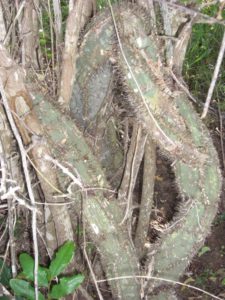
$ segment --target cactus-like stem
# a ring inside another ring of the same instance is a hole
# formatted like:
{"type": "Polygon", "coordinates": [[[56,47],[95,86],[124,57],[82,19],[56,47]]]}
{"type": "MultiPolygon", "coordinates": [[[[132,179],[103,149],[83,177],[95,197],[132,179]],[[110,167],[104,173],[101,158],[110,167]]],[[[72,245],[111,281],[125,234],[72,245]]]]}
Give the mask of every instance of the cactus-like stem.
{"type": "Polygon", "coordinates": [[[212,221],[216,214],[221,188],[221,178],[218,157],[208,132],[186,97],[182,92],[173,90],[166,81],[167,74],[163,72],[157,49],[157,41],[154,41],[154,37],[148,37],[142,29],[141,20],[127,12],[119,19],[118,26],[122,35],[121,39],[124,43],[119,51],[120,56],[119,63],[123,71],[125,85],[132,98],[132,104],[136,109],[138,115],[155,141],[169,158],[174,161],[174,169],[179,189],[183,199],[176,217],[162,236],[160,245],[154,257],[154,273],[161,277],[178,280],[190,262],[192,257],[203,243],[205,238],[209,232],[212,221]],[[131,28],[130,24],[135,24],[135,28],[131,28]]]}
{"type": "MultiPolygon", "coordinates": [[[[177,161],[174,165],[174,169],[178,186],[183,199],[179,212],[161,238],[155,257],[155,274],[177,280],[182,274],[193,256],[202,244],[210,229],[210,225],[215,215],[221,187],[221,180],[217,155],[208,132],[182,92],[173,89],[168,82],[168,75],[163,69],[163,65],[160,60],[157,38],[153,34],[149,36],[150,28],[142,11],[136,7],[131,6],[125,7],[113,7],[112,13],[116,24],[111,21],[110,14],[106,12],[95,20],[92,27],[85,36],[77,64],[82,74],[78,74],[74,88],[75,92],[70,105],[79,107],[78,102],[82,102],[83,115],[89,106],[89,116],[94,108],[91,99],[92,90],[90,87],[93,81],[97,82],[94,75],[98,69],[98,61],[101,60],[99,67],[104,66],[103,71],[98,73],[99,77],[102,73],[102,79],[97,80],[107,87],[111,74],[105,71],[110,69],[107,64],[111,61],[117,66],[117,71],[128,96],[129,103],[132,107],[140,121],[149,133],[156,144],[160,147],[164,154],[173,161],[177,161]],[[89,83],[89,87],[85,87],[81,78],[85,78],[89,83]],[[117,37],[113,32],[113,25],[117,30],[117,37]],[[88,57],[92,51],[94,56],[88,57]]],[[[101,96],[102,102],[106,98],[102,92],[101,96]]],[[[97,84],[95,92],[99,93],[97,84]]]]}
{"type": "MultiPolygon", "coordinates": [[[[93,119],[111,93],[111,83],[115,72],[126,92],[129,103],[137,117],[153,140],[161,149],[164,154],[173,161],[177,184],[183,199],[177,215],[162,235],[154,255],[154,274],[161,277],[178,280],[209,232],[211,223],[216,213],[221,186],[221,178],[218,159],[211,139],[207,130],[183,93],[169,85],[171,81],[160,60],[157,38],[150,34],[151,29],[143,12],[135,6],[115,6],[111,12],[106,11],[95,19],[89,31],[84,35],[77,64],[77,73],[71,104],[71,113],[81,126],[85,126],[88,119],[93,119]],[[112,21],[111,14],[112,13],[115,22],[112,21]],[[118,29],[115,34],[114,28],[118,29]]],[[[118,224],[121,219],[121,211],[114,201],[108,202],[101,191],[94,191],[84,199],[84,217],[89,226],[92,238],[96,243],[102,256],[108,278],[112,276],[133,275],[138,269],[137,259],[124,232],[123,227],[119,228],[118,224]]],[[[86,186],[95,186],[102,187],[107,185],[103,172],[90,151],[81,134],[68,118],[62,116],[49,104],[42,102],[36,108],[46,128],[50,128],[47,134],[54,145],[57,145],[55,155],[59,157],[63,154],[64,160],[70,162],[77,170],[86,186]],[[53,129],[51,123],[56,124],[53,129]]],[[[119,299],[139,299],[138,286],[134,278],[132,282],[127,280],[117,281],[112,286],[112,290],[119,299]]],[[[162,300],[165,295],[172,295],[172,291],[162,292],[157,297],[162,300]]]]}
{"type": "MultiPolygon", "coordinates": [[[[77,196],[74,204],[76,208],[80,207],[80,198],[82,197],[82,201],[83,215],[91,238],[95,243],[101,255],[105,270],[108,278],[131,274],[136,275],[138,272],[138,261],[129,241],[128,236],[123,226],[119,226],[119,222],[122,218],[122,209],[112,197],[111,201],[106,200],[106,195],[110,194],[109,187],[102,170],[84,139],[81,133],[70,118],[64,116],[51,104],[43,99],[36,98],[36,102],[34,107],[35,111],[42,123],[46,133],[49,142],[52,146],[52,153],[63,163],[69,163],[74,168],[81,178],[83,185],[83,190],[75,194],[77,196]],[[88,187],[88,191],[84,190],[88,187]]],[[[112,281],[111,286],[114,295],[120,299],[139,299],[139,284],[134,277],[133,279],[125,279],[121,281],[112,281]]],[[[61,186],[65,189],[69,182],[65,175],[58,172],[58,176],[61,186]]]]}
{"type": "Polygon", "coordinates": [[[218,157],[208,132],[184,95],[180,95],[176,100],[177,106],[181,115],[185,118],[186,122],[194,142],[196,148],[202,148],[202,152],[207,156],[207,160],[203,161],[199,160],[198,166],[182,162],[178,162],[174,165],[174,169],[178,186],[184,201],[180,204],[180,210],[175,219],[162,236],[160,245],[154,258],[155,262],[154,269],[157,276],[171,279],[177,281],[182,274],[196,252],[202,245],[206,236],[210,231],[210,227],[216,213],[221,189],[221,174],[219,168],[219,164],[218,157]]]}

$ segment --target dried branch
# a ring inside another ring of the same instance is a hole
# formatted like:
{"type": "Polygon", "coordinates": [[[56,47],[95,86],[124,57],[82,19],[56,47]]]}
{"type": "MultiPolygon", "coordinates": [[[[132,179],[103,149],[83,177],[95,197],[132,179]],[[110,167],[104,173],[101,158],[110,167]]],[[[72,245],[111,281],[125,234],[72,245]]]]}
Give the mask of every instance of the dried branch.
{"type": "Polygon", "coordinates": [[[59,0],[53,0],[53,4],[54,18],[55,27],[56,43],[56,51],[57,49],[57,48],[60,44],[62,41],[62,16],[60,2],[59,0]]]}
{"type": "Polygon", "coordinates": [[[80,31],[83,27],[86,22],[91,15],[93,7],[93,0],[89,0],[84,2],[83,0],[77,0],[68,17],[67,21],[65,37],[65,46],[63,56],[60,89],[59,103],[67,108],[69,104],[72,93],[72,89],[76,71],[76,66],[75,64],[78,53],[77,47],[80,31]]]}
{"type": "MultiPolygon", "coordinates": [[[[190,8],[170,1],[170,2],[167,1],[168,6],[172,7],[174,10],[174,8],[178,10],[179,11],[181,11],[190,15],[193,16],[197,15],[196,20],[195,18],[195,23],[199,23],[216,24],[220,24],[224,26],[225,26],[225,21],[218,20],[217,18],[211,17],[196,10],[190,8]]],[[[157,2],[162,3],[166,0],[156,0],[157,2]]]]}
{"type": "Polygon", "coordinates": [[[15,244],[14,237],[15,215],[16,217],[15,210],[15,201],[20,198],[17,195],[17,191],[20,189],[16,182],[13,179],[14,176],[13,171],[11,168],[10,159],[12,155],[13,149],[13,138],[11,134],[5,114],[5,113],[1,104],[0,109],[0,156],[1,176],[0,193],[0,197],[1,201],[7,200],[8,215],[8,219],[6,229],[8,228],[9,235],[9,239],[8,246],[10,246],[11,269],[13,277],[15,277],[17,273],[16,261],[15,244]]]}
{"type": "Polygon", "coordinates": [[[37,213],[35,204],[35,200],[32,187],[28,166],[26,155],[27,155],[21,137],[17,128],[11,112],[5,92],[1,78],[0,79],[0,90],[2,97],[3,103],[6,113],[9,122],[14,135],[18,145],[21,157],[23,170],[24,172],[25,180],[30,200],[33,207],[34,208],[32,212],[32,236],[33,240],[34,256],[34,262],[35,260],[34,269],[34,275],[35,295],[35,299],[38,300],[38,265],[39,261],[38,254],[37,228],[37,213]]]}
{"type": "Polygon", "coordinates": [[[15,278],[17,274],[16,258],[15,243],[14,230],[16,219],[15,215],[16,217],[15,203],[14,201],[15,197],[12,192],[12,195],[8,197],[7,201],[8,207],[8,216],[9,220],[8,224],[9,230],[9,237],[10,249],[11,263],[11,267],[13,278],[15,278]]]}
{"type": "MultiPolygon", "coordinates": [[[[88,267],[90,271],[91,276],[98,294],[98,296],[100,300],[104,300],[104,299],[99,288],[97,279],[96,278],[95,274],[93,269],[89,258],[88,255],[86,247],[87,247],[86,238],[85,219],[84,221],[83,219],[83,237],[84,243],[83,250],[84,256],[86,260],[88,267]]],[[[87,197],[86,193],[85,195],[84,193],[84,197],[87,197]]]]}
{"type": "MultiPolygon", "coordinates": [[[[0,71],[1,77],[5,84],[5,91],[7,91],[7,96],[10,101],[10,108],[13,112],[13,116],[25,144],[28,146],[29,156],[39,171],[37,174],[46,201],[53,203],[59,201],[54,197],[55,191],[58,187],[58,181],[56,172],[51,162],[48,162],[43,159],[46,154],[50,156],[52,155],[47,142],[45,139],[43,128],[33,110],[32,99],[24,82],[24,71],[16,65],[10,57],[5,48],[1,46],[0,51],[0,71]],[[44,179],[47,178],[48,182],[44,179]]],[[[54,206],[50,206],[48,211],[48,205],[45,211],[47,232],[46,237],[50,252],[54,252],[56,248],[62,244],[67,240],[73,240],[73,233],[72,226],[68,210],[66,206],[58,207],[54,206]]]]}
{"type": "Polygon", "coordinates": [[[56,91],[57,87],[55,77],[55,57],[54,53],[55,45],[55,41],[53,31],[53,20],[51,11],[51,7],[50,0],[48,0],[48,14],[50,22],[50,27],[51,45],[51,51],[52,55],[51,59],[52,63],[51,73],[52,77],[52,84],[53,94],[54,96],[58,93],[56,91]]]}
{"type": "MultiPolygon", "coordinates": [[[[6,180],[7,176],[6,173],[7,175],[6,168],[6,163],[3,151],[1,151],[0,154],[0,166],[1,176],[0,191],[1,195],[6,193],[6,180]]],[[[0,150],[2,147],[2,142],[1,145],[0,150]]]]}
{"type": "Polygon", "coordinates": [[[155,177],[156,167],[156,148],[154,142],[149,138],[148,138],[145,145],[144,166],[143,178],[142,191],[141,202],[139,212],[138,222],[136,231],[135,236],[135,240],[134,242],[140,259],[143,255],[146,249],[149,225],[150,219],[151,209],[153,204],[154,188],[155,177]]]}
{"type": "Polygon", "coordinates": [[[6,29],[4,17],[3,10],[3,6],[1,2],[0,3],[0,42],[4,42],[3,41],[6,35],[6,29]]]}
{"type": "Polygon", "coordinates": [[[178,38],[174,47],[174,51],[172,55],[172,66],[173,68],[176,72],[178,74],[181,76],[183,68],[183,63],[185,58],[186,52],[191,35],[192,31],[192,28],[196,15],[194,15],[190,18],[192,19],[186,23],[179,34],[178,38]]]}
{"type": "MultiPolygon", "coordinates": [[[[202,293],[211,297],[214,299],[220,300],[224,300],[225,299],[216,296],[200,288],[187,284],[181,282],[168,279],[164,278],[151,276],[138,275],[134,277],[136,278],[139,279],[145,279],[149,280],[160,281],[165,282],[170,284],[175,285],[186,287],[202,293]]],[[[103,279],[104,280],[98,280],[97,282],[114,281],[125,279],[132,279],[133,277],[134,276],[117,276],[119,277],[109,278],[107,280],[103,279]]]]}
{"type": "Polygon", "coordinates": [[[131,142],[126,158],[126,164],[124,173],[122,181],[119,192],[119,200],[122,201],[126,200],[126,207],[124,216],[122,222],[121,220],[121,225],[131,216],[132,212],[132,196],[135,185],[138,172],[141,162],[143,157],[145,144],[147,136],[147,134],[143,132],[141,125],[137,125],[135,124],[133,128],[131,142]]]}
{"type": "Polygon", "coordinates": [[[74,184],[78,186],[83,189],[84,187],[81,181],[81,179],[78,173],[77,172],[78,176],[79,177],[75,177],[74,174],[73,174],[65,167],[58,161],[47,155],[43,158],[46,159],[46,160],[51,162],[55,165],[62,170],[62,172],[71,178],[74,184]]]}
{"type": "Polygon", "coordinates": [[[38,68],[37,54],[37,50],[39,41],[38,36],[38,29],[37,9],[35,9],[35,5],[33,0],[29,0],[28,2],[27,0],[24,9],[23,17],[21,18],[20,31],[20,38],[22,42],[22,65],[29,68],[31,66],[36,69],[38,68]]]}
{"type": "Polygon", "coordinates": [[[189,87],[186,87],[184,82],[182,82],[182,80],[177,77],[175,73],[171,70],[170,73],[172,77],[177,84],[186,94],[194,103],[197,103],[197,101],[193,95],[191,93],[188,88],[189,87]]]}
{"type": "Polygon", "coordinates": [[[53,4],[54,20],[55,41],[55,45],[56,61],[56,69],[57,83],[61,82],[60,81],[60,67],[62,55],[62,18],[61,5],[59,0],[53,0],[53,4]]]}
{"type": "Polygon", "coordinates": [[[26,1],[24,0],[20,5],[16,15],[8,30],[3,42],[3,43],[5,46],[8,42],[9,37],[15,25],[15,24],[19,18],[26,3],[26,1]]]}
{"type": "Polygon", "coordinates": [[[201,116],[202,119],[206,117],[209,107],[210,103],[213,93],[219,73],[222,62],[224,56],[225,48],[225,31],[224,33],[221,45],[218,56],[212,79],[210,85],[207,96],[204,106],[203,112],[201,116]]]}
{"type": "Polygon", "coordinates": [[[219,129],[220,141],[222,153],[222,158],[223,168],[225,172],[225,156],[224,145],[223,136],[224,132],[223,127],[223,119],[221,115],[221,112],[220,107],[218,104],[218,108],[219,122],[219,129]]]}

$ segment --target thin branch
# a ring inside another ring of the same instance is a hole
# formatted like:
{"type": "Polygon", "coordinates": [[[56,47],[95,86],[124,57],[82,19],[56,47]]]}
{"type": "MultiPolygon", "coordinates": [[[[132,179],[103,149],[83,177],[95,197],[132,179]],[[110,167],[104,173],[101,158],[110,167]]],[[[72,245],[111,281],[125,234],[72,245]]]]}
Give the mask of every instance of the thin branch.
{"type": "Polygon", "coordinates": [[[218,106],[219,122],[219,127],[220,127],[219,131],[220,137],[220,141],[222,153],[222,161],[224,170],[225,172],[225,155],[224,148],[223,133],[223,120],[221,115],[221,111],[219,105],[218,106]]]}
{"type": "Polygon", "coordinates": [[[3,42],[3,45],[6,45],[9,37],[16,22],[20,16],[23,9],[26,3],[26,1],[24,0],[20,5],[16,15],[11,25],[10,26],[6,35],[3,42]]]}
{"type": "Polygon", "coordinates": [[[124,199],[122,198],[126,198],[126,207],[124,216],[120,224],[121,225],[131,216],[132,208],[132,196],[139,168],[143,157],[145,144],[147,138],[147,134],[143,132],[143,131],[140,125],[134,125],[133,129],[131,142],[127,155],[126,165],[124,174],[123,178],[119,192],[119,198],[124,199]]]}
{"type": "Polygon", "coordinates": [[[9,195],[9,190],[13,189],[10,185],[8,191],[7,189],[8,185],[7,180],[7,174],[8,172],[6,158],[3,152],[3,148],[4,146],[2,142],[1,143],[0,148],[1,154],[0,152],[1,170],[1,176],[2,174],[1,182],[1,186],[0,190],[1,196],[1,200],[7,199],[8,217],[8,225],[6,228],[8,227],[9,235],[10,254],[11,260],[11,266],[12,274],[13,278],[15,278],[17,273],[16,264],[15,246],[14,237],[14,217],[15,205],[13,202],[14,197],[14,193],[11,193],[11,195],[9,195]],[[4,196],[7,195],[6,199],[4,196]]]}
{"type": "Polygon", "coordinates": [[[208,7],[219,3],[220,1],[221,0],[217,0],[208,2],[206,0],[206,3],[201,3],[199,7],[200,10],[206,7],[208,7]]]}
{"type": "Polygon", "coordinates": [[[209,107],[210,103],[213,93],[219,73],[223,58],[225,50],[225,30],[224,33],[220,49],[216,64],[214,71],[214,72],[210,86],[208,92],[206,100],[201,118],[203,118],[202,119],[206,117],[209,107]]]}
{"type": "MultiPolygon", "coordinates": [[[[0,242],[2,242],[4,237],[6,236],[8,227],[9,219],[8,221],[8,217],[7,215],[7,220],[5,221],[5,225],[6,225],[0,237],[0,242]]],[[[9,243],[7,243],[7,250],[9,246],[9,243]]],[[[1,270],[0,268],[0,272],[1,274],[1,270]]]]}
{"type": "Polygon", "coordinates": [[[77,185],[81,188],[83,188],[83,183],[82,185],[81,179],[77,171],[77,175],[79,176],[76,177],[65,167],[58,161],[55,159],[54,159],[48,155],[45,155],[44,159],[46,159],[46,160],[51,162],[55,165],[62,170],[63,173],[68,176],[73,180],[73,183],[77,185]]]}
{"type": "MultiPolygon", "coordinates": [[[[10,109],[5,92],[1,78],[0,79],[0,90],[4,106],[9,123],[18,145],[21,157],[22,163],[22,167],[24,172],[25,180],[28,192],[29,197],[31,202],[31,205],[35,208],[35,199],[34,194],[32,189],[32,185],[28,167],[27,158],[26,159],[27,154],[23,144],[22,139],[17,128],[10,109]]],[[[35,299],[38,300],[38,264],[39,260],[38,255],[38,251],[37,230],[37,213],[36,209],[32,210],[32,235],[33,239],[34,257],[35,262],[34,265],[34,275],[35,295],[35,299]]]]}
{"type": "Polygon", "coordinates": [[[50,29],[51,45],[51,52],[52,56],[51,57],[52,65],[51,72],[52,70],[51,76],[52,74],[52,81],[53,95],[56,96],[56,89],[55,74],[55,58],[54,47],[55,43],[54,39],[53,28],[54,24],[52,18],[51,9],[50,0],[48,0],[48,12],[50,25],[50,29]]]}
{"type": "Polygon", "coordinates": [[[71,98],[74,79],[75,79],[76,69],[76,61],[78,53],[77,43],[80,35],[80,31],[83,27],[88,19],[91,15],[93,7],[91,3],[95,1],[80,0],[76,0],[74,6],[70,0],[69,7],[70,12],[66,23],[65,42],[64,51],[62,61],[62,68],[60,86],[59,98],[58,102],[66,108],[69,108],[69,103],[71,98]]]}
{"type": "Polygon", "coordinates": [[[64,193],[60,190],[48,180],[48,179],[36,166],[32,161],[29,156],[28,154],[27,157],[29,161],[34,169],[43,180],[43,181],[49,185],[49,188],[50,186],[53,190],[61,195],[64,195],[64,193]]]}
{"type": "Polygon", "coordinates": [[[7,290],[5,286],[1,284],[1,290],[2,288],[3,295],[1,295],[1,298],[5,298],[4,295],[5,296],[9,296],[7,297],[6,298],[9,299],[14,299],[13,295],[7,290]]]}
{"type": "MultiPolygon", "coordinates": [[[[184,12],[191,15],[196,15],[197,13],[196,23],[201,23],[216,24],[214,23],[220,24],[224,26],[225,26],[225,22],[223,21],[218,20],[217,18],[211,17],[205,14],[200,12],[197,10],[192,9],[185,6],[180,5],[175,3],[169,2],[167,2],[168,6],[172,6],[171,7],[184,12]]],[[[165,1],[166,0],[155,0],[160,3],[161,3],[165,1]]]]}
{"type": "MultiPolygon", "coordinates": [[[[100,300],[104,300],[104,299],[99,288],[97,279],[96,278],[95,274],[93,269],[89,258],[86,249],[87,245],[86,238],[86,231],[85,220],[83,220],[83,239],[84,245],[83,250],[84,256],[86,260],[87,264],[91,274],[94,284],[98,294],[98,296],[100,300]]],[[[87,197],[87,195],[88,194],[84,193],[84,197],[87,197]]],[[[83,216],[82,217],[83,219],[83,216]]]]}
{"type": "Polygon", "coordinates": [[[100,280],[97,280],[98,283],[105,282],[120,280],[125,279],[131,279],[135,278],[140,279],[144,279],[160,281],[166,282],[175,285],[177,285],[189,288],[200,292],[206,295],[210,296],[214,299],[220,300],[224,300],[224,299],[214,295],[202,289],[191,285],[176,281],[168,279],[157,277],[151,276],[138,275],[134,276],[119,276],[117,277],[100,280]]]}
{"type": "Polygon", "coordinates": [[[134,243],[135,243],[136,249],[140,259],[143,255],[146,249],[146,245],[150,220],[150,216],[152,208],[154,192],[154,187],[156,167],[156,146],[149,136],[145,145],[144,164],[142,190],[141,200],[138,220],[134,243]]]}
{"type": "Polygon", "coordinates": [[[10,253],[11,261],[11,267],[13,278],[15,278],[17,274],[16,259],[15,240],[14,233],[14,229],[16,221],[15,212],[15,204],[13,200],[13,194],[12,196],[8,198],[7,203],[8,201],[8,214],[9,220],[8,224],[9,232],[10,253]]]}
{"type": "Polygon", "coordinates": [[[0,188],[0,192],[1,194],[5,194],[7,189],[6,186],[6,177],[7,179],[6,170],[6,165],[7,167],[5,160],[4,154],[2,153],[0,153],[0,165],[1,177],[0,188]]]}
{"type": "Polygon", "coordinates": [[[189,90],[185,85],[185,84],[181,82],[181,81],[171,69],[170,72],[170,73],[172,77],[174,80],[178,85],[187,95],[194,103],[197,103],[198,102],[195,97],[191,94],[189,90]]]}

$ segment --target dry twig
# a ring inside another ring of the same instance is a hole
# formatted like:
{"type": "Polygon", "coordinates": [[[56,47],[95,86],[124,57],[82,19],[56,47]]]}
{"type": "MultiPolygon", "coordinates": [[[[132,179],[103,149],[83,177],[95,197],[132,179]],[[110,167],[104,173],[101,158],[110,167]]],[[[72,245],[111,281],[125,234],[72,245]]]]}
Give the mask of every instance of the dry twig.
{"type": "Polygon", "coordinates": [[[220,49],[218,56],[211,83],[210,84],[210,85],[207,96],[203,111],[201,118],[203,118],[202,119],[206,117],[209,107],[210,103],[213,93],[219,73],[223,58],[225,50],[225,30],[224,33],[220,49]]]}
{"type": "Polygon", "coordinates": [[[0,90],[3,102],[7,117],[15,138],[18,144],[19,149],[21,157],[23,171],[24,171],[25,180],[28,192],[29,197],[32,205],[34,209],[32,211],[32,236],[33,240],[34,256],[34,275],[35,295],[35,299],[38,300],[38,264],[39,260],[38,255],[38,251],[37,230],[37,211],[36,211],[34,194],[32,188],[31,180],[28,167],[27,158],[27,154],[23,144],[22,139],[17,128],[10,109],[5,92],[2,82],[1,78],[0,81],[0,90]]]}
{"type": "Polygon", "coordinates": [[[151,280],[160,281],[168,283],[185,287],[195,290],[211,297],[214,299],[220,300],[224,300],[224,299],[214,295],[200,288],[187,284],[181,282],[168,279],[164,278],[157,277],[151,276],[138,275],[134,276],[119,276],[117,277],[100,280],[96,281],[99,282],[112,281],[126,279],[131,279],[134,277],[138,279],[144,279],[151,280]]]}
{"type": "Polygon", "coordinates": [[[127,155],[125,169],[119,193],[119,198],[123,199],[124,197],[126,200],[126,206],[125,213],[123,219],[120,224],[121,225],[131,216],[132,208],[132,196],[139,168],[143,157],[145,144],[147,138],[147,134],[142,132],[143,131],[140,125],[135,126],[134,124],[131,142],[127,155]]]}
{"type": "Polygon", "coordinates": [[[24,7],[26,3],[26,1],[24,0],[20,5],[18,9],[17,13],[14,19],[9,28],[5,38],[4,39],[3,44],[6,45],[8,41],[9,37],[16,22],[20,16],[24,7]]]}

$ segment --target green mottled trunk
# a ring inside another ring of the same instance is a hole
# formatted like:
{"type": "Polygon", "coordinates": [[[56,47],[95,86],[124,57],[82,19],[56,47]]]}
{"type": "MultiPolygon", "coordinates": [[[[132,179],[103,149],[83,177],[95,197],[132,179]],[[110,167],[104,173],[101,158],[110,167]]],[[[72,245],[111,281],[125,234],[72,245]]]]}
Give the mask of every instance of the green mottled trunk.
{"type": "MultiPolygon", "coordinates": [[[[182,91],[175,90],[160,58],[160,51],[156,36],[151,33],[151,27],[148,22],[148,16],[135,6],[115,6],[113,9],[119,33],[119,38],[115,33],[110,11],[107,10],[96,18],[83,38],[77,63],[77,73],[71,101],[71,115],[81,127],[86,128],[95,117],[113,93],[112,90],[116,83],[120,82],[120,86],[126,93],[126,99],[121,98],[134,112],[138,120],[144,127],[152,139],[160,148],[163,153],[172,161],[178,187],[183,200],[180,204],[179,211],[176,216],[164,231],[159,242],[155,247],[153,270],[154,276],[163,277],[167,279],[178,280],[209,232],[211,223],[216,213],[221,187],[221,178],[218,159],[211,139],[207,130],[182,91]],[[120,36],[121,44],[117,43],[120,36]]],[[[121,209],[114,198],[110,202],[102,191],[93,189],[87,195],[81,190],[84,217],[88,225],[90,236],[96,243],[102,258],[107,278],[128,275],[134,275],[138,273],[138,264],[135,252],[132,248],[127,233],[124,228],[118,225],[122,219],[121,209]]],[[[60,114],[53,106],[43,101],[36,106],[36,111],[42,120],[57,157],[69,162],[77,170],[85,187],[108,187],[104,173],[86,143],[81,133],[69,118],[60,114]]],[[[114,297],[122,299],[139,299],[139,285],[135,279],[110,281],[114,297]]],[[[156,299],[165,299],[174,294],[170,291],[160,291],[156,299]]],[[[64,178],[60,175],[60,183],[65,186],[64,178]]],[[[155,282],[155,286],[159,286],[161,282],[155,282]]]]}
{"type": "MultiPolygon", "coordinates": [[[[82,180],[84,189],[75,194],[75,206],[78,210],[80,206],[80,200],[82,197],[83,214],[90,236],[95,243],[101,255],[105,270],[108,278],[112,277],[138,274],[138,262],[134,251],[131,246],[128,235],[124,228],[118,224],[122,217],[122,211],[115,199],[107,200],[105,196],[106,192],[101,188],[109,188],[103,172],[84,139],[82,134],[71,119],[63,115],[52,105],[43,99],[36,97],[35,110],[44,127],[49,142],[52,146],[52,153],[63,163],[68,162],[77,172],[82,180]],[[85,188],[90,191],[86,193],[85,188]]],[[[139,299],[139,283],[134,279],[124,280],[118,281],[112,281],[111,284],[113,294],[120,299],[139,299]]],[[[69,182],[64,174],[59,173],[58,176],[61,186],[65,189],[69,182]]]]}

